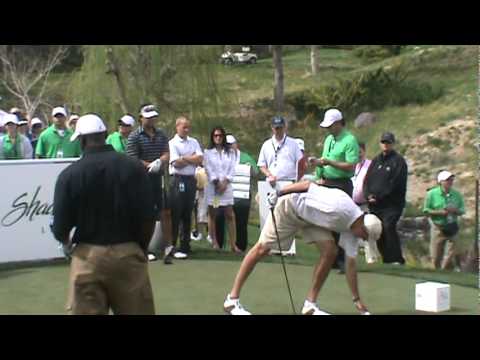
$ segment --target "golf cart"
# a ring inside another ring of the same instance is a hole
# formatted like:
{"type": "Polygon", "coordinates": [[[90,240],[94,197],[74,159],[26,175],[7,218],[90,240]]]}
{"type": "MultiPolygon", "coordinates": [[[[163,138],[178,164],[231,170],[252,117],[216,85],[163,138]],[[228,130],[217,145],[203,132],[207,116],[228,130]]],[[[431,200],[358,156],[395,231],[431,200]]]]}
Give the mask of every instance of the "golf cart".
{"type": "Polygon", "coordinates": [[[244,64],[256,64],[258,57],[255,53],[251,53],[250,47],[242,47],[242,52],[233,53],[230,51],[225,52],[221,57],[221,63],[225,65],[244,64]]]}

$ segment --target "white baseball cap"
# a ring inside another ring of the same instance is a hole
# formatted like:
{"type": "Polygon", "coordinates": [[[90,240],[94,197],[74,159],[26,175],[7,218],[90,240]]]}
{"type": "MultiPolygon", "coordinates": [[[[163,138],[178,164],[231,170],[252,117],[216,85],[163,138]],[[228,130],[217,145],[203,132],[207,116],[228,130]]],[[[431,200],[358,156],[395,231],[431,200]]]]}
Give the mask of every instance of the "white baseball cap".
{"type": "Polygon", "coordinates": [[[16,125],[18,125],[18,121],[19,123],[18,117],[14,114],[7,114],[3,116],[3,126],[5,126],[10,123],[12,123],[16,125]]]}
{"type": "Polygon", "coordinates": [[[52,111],[52,116],[54,117],[59,114],[64,115],[62,116],[67,117],[67,113],[65,109],[62,107],[55,107],[52,111]]]}
{"type": "Polygon", "coordinates": [[[329,109],[325,114],[324,119],[320,125],[320,127],[324,128],[328,128],[334,124],[334,123],[342,120],[343,118],[342,114],[339,110],[335,109],[329,109]]]}
{"type": "Polygon", "coordinates": [[[296,138],[295,140],[297,143],[301,151],[305,151],[305,145],[304,140],[300,138],[296,138]]]}
{"type": "Polygon", "coordinates": [[[130,115],[124,115],[119,121],[125,125],[129,126],[133,126],[135,123],[135,119],[130,115]]]}
{"type": "Polygon", "coordinates": [[[156,110],[155,106],[151,105],[147,105],[142,108],[140,114],[143,118],[148,119],[159,116],[158,112],[156,110]]]}
{"type": "Polygon", "coordinates": [[[41,124],[43,128],[43,122],[37,117],[36,117],[32,119],[31,123],[31,127],[32,127],[38,124],[41,124]]]}
{"type": "Polygon", "coordinates": [[[443,181],[445,181],[451,178],[451,177],[455,177],[453,176],[455,175],[448,171],[441,171],[438,175],[437,179],[439,183],[443,181]]]}
{"type": "Polygon", "coordinates": [[[87,114],[87,115],[80,117],[76,125],[75,131],[71,138],[72,142],[76,140],[79,136],[93,134],[106,132],[107,130],[105,125],[100,117],[94,114],[87,114]]]}
{"type": "Polygon", "coordinates": [[[237,142],[234,136],[232,135],[228,135],[227,134],[226,139],[227,144],[235,144],[237,142]]]}
{"type": "Polygon", "coordinates": [[[10,109],[10,113],[13,114],[20,112],[22,111],[18,108],[16,107],[14,107],[10,109]]]}
{"type": "Polygon", "coordinates": [[[380,238],[382,231],[382,223],[380,219],[375,215],[371,214],[366,214],[364,218],[364,224],[367,229],[368,235],[370,241],[376,241],[380,238]]]}

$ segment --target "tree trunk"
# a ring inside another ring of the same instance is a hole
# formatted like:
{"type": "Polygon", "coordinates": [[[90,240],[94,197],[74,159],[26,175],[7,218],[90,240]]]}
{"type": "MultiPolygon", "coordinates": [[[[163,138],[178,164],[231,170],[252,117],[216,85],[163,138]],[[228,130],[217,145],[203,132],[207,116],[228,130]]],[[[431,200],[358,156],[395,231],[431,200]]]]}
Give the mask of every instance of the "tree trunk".
{"type": "Polygon", "coordinates": [[[122,110],[125,114],[128,113],[128,109],[127,102],[126,92],[122,77],[115,57],[113,53],[113,48],[109,47],[106,50],[108,74],[113,74],[116,81],[117,87],[119,92],[120,102],[120,106],[122,110]]]}
{"type": "Polygon", "coordinates": [[[284,111],[284,81],[283,62],[282,45],[272,45],[273,58],[274,70],[274,96],[275,110],[280,113],[284,111]]]}
{"type": "Polygon", "coordinates": [[[318,73],[319,64],[318,63],[318,45],[310,45],[311,47],[311,72],[313,76],[317,75],[318,73]]]}

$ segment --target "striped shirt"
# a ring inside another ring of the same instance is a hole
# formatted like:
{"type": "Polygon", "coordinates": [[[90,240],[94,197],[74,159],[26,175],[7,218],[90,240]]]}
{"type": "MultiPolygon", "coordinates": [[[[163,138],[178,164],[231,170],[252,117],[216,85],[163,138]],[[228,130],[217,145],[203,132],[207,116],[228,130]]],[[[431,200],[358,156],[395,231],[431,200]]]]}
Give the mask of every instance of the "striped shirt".
{"type": "Polygon", "coordinates": [[[143,127],[139,127],[129,135],[127,146],[127,155],[147,162],[152,162],[158,159],[164,154],[169,152],[169,148],[168,139],[162,129],[155,129],[155,134],[152,139],[144,130],[143,127]]]}

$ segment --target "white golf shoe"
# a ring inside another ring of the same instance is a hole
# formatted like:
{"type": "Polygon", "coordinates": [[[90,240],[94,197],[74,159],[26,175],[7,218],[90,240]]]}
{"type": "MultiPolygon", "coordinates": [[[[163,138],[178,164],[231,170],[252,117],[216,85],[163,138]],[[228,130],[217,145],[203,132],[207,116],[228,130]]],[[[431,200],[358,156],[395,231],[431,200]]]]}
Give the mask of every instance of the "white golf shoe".
{"type": "Polygon", "coordinates": [[[245,310],[241,304],[240,305],[239,299],[231,299],[230,294],[228,294],[223,306],[225,312],[231,315],[251,315],[251,313],[245,310]]]}
{"type": "Polygon", "coordinates": [[[317,304],[315,303],[309,302],[311,301],[306,300],[302,309],[302,315],[332,315],[319,309],[317,304]]]}

